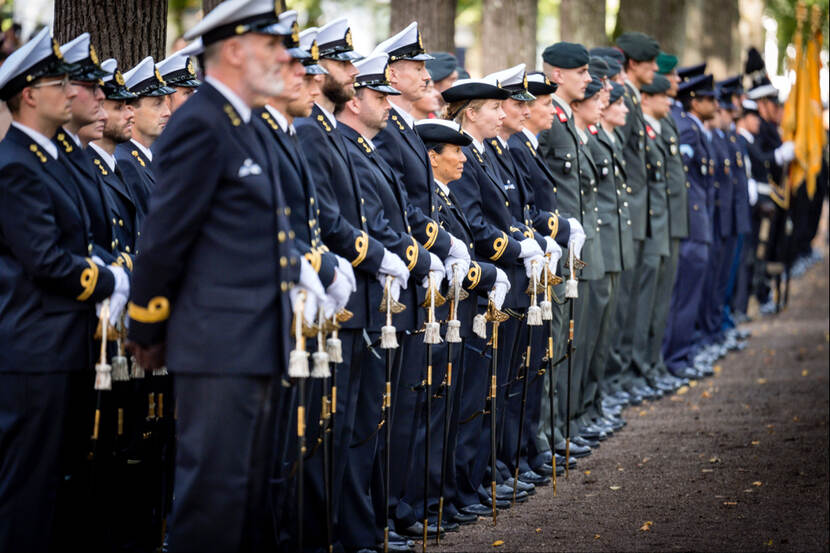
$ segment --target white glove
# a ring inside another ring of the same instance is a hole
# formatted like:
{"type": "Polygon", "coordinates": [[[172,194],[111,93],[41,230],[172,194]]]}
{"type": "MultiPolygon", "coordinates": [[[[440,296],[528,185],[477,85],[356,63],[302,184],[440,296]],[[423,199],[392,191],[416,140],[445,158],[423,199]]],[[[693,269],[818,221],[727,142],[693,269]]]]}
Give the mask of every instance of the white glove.
{"type": "Polygon", "coordinates": [[[399,288],[406,289],[410,275],[406,265],[399,256],[386,249],[385,249],[377,279],[378,278],[382,286],[385,286],[386,275],[391,275],[398,284],[399,288]]]}
{"type": "Polygon", "coordinates": [[[532,279],[532,275],[535,273],[538,279],[541,275],[541,271],[545,263],[545,258],[542,254],[529,257],[524,259],[523,262],[526,270],[526,274],[529,279],[532,279]]]}
{"type": "Polygon", "coordinates": [[[550,257],[548,263],[549,268],[552,273],[556,275],[559,259],[560,261],[563,251],[559,245],[554,241],[554,248],[549,253],[550,257]]]}
{"type": "Polygon", "coordinates": [[[334,312],[341,310],[345,307],[353,290],[353,288],[346,275],[337,267],[335,270],[335,278],[326,290],[326,299],[323,305],[326,317],[330,318],[334,312]]]}
{"type": "Polygon", "coordinates": [[[494,284],[490,292],[490,297],[495,305],[496,309],[501,310],[509,287],[504,283],[497,280],[494,284]]]}
{"type": "Polygon", "coordinates": [[[794,144],[792,141],[785,142],[774,151],[774,157],[776,162],[779,166],[783,166],[790,162],[794,159],[795,155],[794,144]]]}
{"type": "Polygon", "coordinates": [[[289,291],[289,295],[293,310],[301,291],[306,291],[306,297],[304,305],[304,318],[308,324],[313,324],[317,316],[318,305],[326,300],[326,292],[316,272],[305,258],[301,256],[300,261],[300,273],[298,283],[289,291]]]}
{"type": "Polygon", "coordinates": [[[114,290],[110,300],[110,315],[109,320],[111,326],[115,327],[128,300],[130,287],[129,280],[125,270],[119,266],[112,265],[107,267],[113,275],[115,282],[114,290]]]}
{"type": "Polygon", "coordinates": [[[429,277],[431,276],[436,287],[440,287],[442,281],[445,275],[446,268],[440,258],[437,255],[430,253],[430,265],[429,274],[422,282],[422,287],[427,288],[429,285],[429,277]]]}
{"type": "Polygon", "coordinates": [[[568,243],[569,248],[573,248],[575,257],[580,259],[581,255],[581,251],[586,239],[586,235],[582,226],[575,218],[569,218],[568,222],[570,226],[570,233],[568,243]]]}
{"type": "Polygon", "coordinates": [[[356,292],[356,280],[353,269],[352,265],[344,258],[338,255],[336,256],[338,264],[337,268],[343,275],[350,284],[351,288],[351,292],[356,292]]]}
{"type": "Polygon", "coordinates": [[[750,205],[752,206],[756,205],[758,198],[758,182],[751,178],[748,181],[748,197],[750,205]]]}
{"type": "Polygon", "coordinates": [[[446,278],[448,282],[452,282],[454,274],[453,266],[458,265],[459,274],[466,275],[469,270],[470,264],[470,256],[466,245],[460,240],[451,235],[451,246],[447,256],[444,262],[446,278]]]}
{"type": "Polygon", "coordinates": [[[496,267],[496,278],[495,283],[499,283],[506,287],[506,290],[509,291],[512,286],[505,272],[501,268],[496,267]]]}
{"type": "Polygon", "coordinates": [[[520,258],[525,259],[535,256],[542,256],[544,253],[536,240],[532,238],[526,238],[520,242],[521,250],[519,256],[520,258]]]}

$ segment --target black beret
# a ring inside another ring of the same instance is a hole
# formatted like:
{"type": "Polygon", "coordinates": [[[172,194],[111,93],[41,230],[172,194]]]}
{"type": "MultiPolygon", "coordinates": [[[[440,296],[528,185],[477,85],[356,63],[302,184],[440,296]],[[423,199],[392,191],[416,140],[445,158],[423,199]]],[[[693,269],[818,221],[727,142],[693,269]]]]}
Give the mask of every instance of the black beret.
{"type": "Polygon", "coordinates": [[[609,70],[609,66],[604,57],[596,56],[590,56],[589,61],[589,72],[592,77],[597,77],[601,79],[608,77],[609,70]]]}
{"type": "Polygon", "coordinates": [[[616,42],[617,46],[624,52],[627,57],[636,61],[647,61],[656,59],[660,51],[658,42],[653,38],[643,33],[637,32],[626,32],[619,36],[616,42]]]}
{"type": "Polygon", "coordinates": [[[454,70],[455,72],[457,65],[457,60],[455,56],[446,52],[436,52],[431,54],[434,58],[425,62],[426,68],[430,75],[431,79],[435,82],[440,81],[451,75],[454,70]]]}
{"type": "Polygon", "coordinates": [[[590,56],[600,56],[613,59],[617,61],[620,65],[624,65],[625,57],[621,50],[615,47],[595,47],[590,50],[590,56]]]}
{"type": "Polygon", "coordinates": [[[622,70],[622,64],[617,61],[616,59],[608,57],[603,57],[608,67],[607,77],[612,78],[619,74],[622,70]]]}
{"type": "Polygon", "coordinates": [[[641,92],[652,95],[666,93],[670,88],[670,82],[663,75],[656,74],[653,79],[652,83],[645,85],[640,88],[641,92]]]}
{"type": "Polygon", "coordinates": [[[442,92],[442,96],[445,102],[450,103],[458,101],[462,101],[480,99],[492,99],[503,100],[509,98],[511,94],[508,90],[480,80],[465,79],[457,81],[450,87],[442,92]]]}
{"type": "Polygon", "coordinates": [[[472,137],[468,134],[456,123],[451,121],[436,119],[425,119],[416,122],[414,126],[416,131],[429,150],[441,144],[452,144],[460,146],[466,146],[472,143],[472,137]]]}
{"type": "Polygon", "coordinates": [[[584,95],[583,100],[587,100],[591,98],[603,88],[603,83],[598,77],[593,77],[591,82],[587,86],[584,95]]]}
{"type": "Polygon", "coordinates": [[[611,89],[609,99],[609,105],[615,102],[625,95],[625,86],[624,86],[614,81],[610,81],[611,89]]]}
{"type": "Polygon", "coordinates": [[[581,44],[566,42],[559,42],[545,48],[542,54],[543,61],[555,67],[566,69],[576,68],[588,65],[590,57],[586,48],[581,44]]]}

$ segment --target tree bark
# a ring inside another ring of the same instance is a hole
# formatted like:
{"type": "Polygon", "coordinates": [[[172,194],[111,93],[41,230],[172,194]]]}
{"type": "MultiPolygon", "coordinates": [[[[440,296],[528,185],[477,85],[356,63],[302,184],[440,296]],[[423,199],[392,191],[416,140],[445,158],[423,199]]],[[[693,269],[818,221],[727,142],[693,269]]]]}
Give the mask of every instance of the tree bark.
{"type": "Polygon", "coordinates": [[[605,16],[606,0],[560,0],[561,40],[571,42],[580,43],[589,48],[596,46],[605,46],[608,41],[605,30],[605,16]]]}
{"type": "Polygon", "coordinates": [[[641,31],[654,37],[660,44],[661,50],[681,57],[685,47],[689,22],[686,19],[686,4],[695,0],[621,0],[614,34],[614,38],[627,31],[641,31]]]}
{"type": "Polygon", "coordinates": [[[106,0],[55,0],[54,15],[54,31],[56,39],[61,43],[67,42],[85,31],[90,33],[92,43],[101,61],[110,57],[117,58],[121,71],[128,70],[148,55],[157,60],[165,58],[165,48],[168,4],[168,0],[132,0],[128,1],[106,0]]]}
{"type": "Polygon", "coordinates": [[[531,71],[536,67],[536,39],[538,8],[536,0],[483,0],[482,13],[482,33],[481,37],[482,53],[482,71],[486,74],[524,62],[531,71]]]}
{"type": "Polygon", "coordinates": [[[455,30],[456,0],[391,0],[390,11],[390,35],[398,32],[403,29],[413,21],[418,21],[424,45],[427,51],[445,51],[455,54],[455,30]]]}

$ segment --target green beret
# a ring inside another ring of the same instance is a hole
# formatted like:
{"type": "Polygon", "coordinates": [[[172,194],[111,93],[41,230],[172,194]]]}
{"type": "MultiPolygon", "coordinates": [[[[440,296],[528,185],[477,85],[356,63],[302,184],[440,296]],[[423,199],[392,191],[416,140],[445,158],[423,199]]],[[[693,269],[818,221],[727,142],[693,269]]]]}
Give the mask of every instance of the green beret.
{"type": "Polygon", "coordinates": [[[618,100],[624,95],[626,90],[624,86],[616,82],[612,81],[610,82],[611,88],[609,99],[609,105],[612,104],[618,100]]]}
{"type": "Polygon", "coordinates": [[[604,57],[609,69],[606,76],[609,78],[612,78],[619,74],[622,70],[622,66],[616,59],[608,57],[604,57]]]}
{"type": "Polygon", "coordinates": [[[432,52],[433,59],[425,61],[426,68],[430,75],[431,79],[435,82],[440,81],[451,75],[454,70],[455,72],[457,65],[457,60],[455,56],[446,52],[432,52]]]}
{"type": "Polygon", "coordinates": [[[656,59],[656,62],[658,66],[658,73],[664,75],[671,73],[676,67],[678,63],[678,58],[674,55],[663,52],[660,52],[656,59]]]}
{"type": "Polygon", "coordinates": [[[640,89],[642,93],[653,95],[662,94],[669,90],[670,86],[668,79],[661,75],[658,74],[654,76],[652,83],[642,86],[640,89]]]}
{"type": "Polygon", "coordinates": [[[559,42],[545,48],[542,55],[543,61],[552,66],[565,69],[571,69],[581,67],[589,64],[589,54],[587,49],[581,44],[566,42],[559,42]]]}
{"type": "Polygon", "coordinates": [[[592,77],[597,77],[601,79],[608,77],[609,72],[609,68],[608,64],[604,58],[597,56],[591,56],[589,60],[589,72],[592,77]]]}
{"type": "Polygon", "coordinates": [[[588,100],[596,94],[603,88],[603,84],[601,79],[595,76],[593,76],[591,81],[586,87],[584,95],[583,100],[588,100]]]}
{"type": "Polygon", "coordinates": [[[645,61],[654,60],[658,55],[660,50],[658,42],[653,38],[643,33],[637,32],[626,32],[619,36],[616,43],[618,47],[622,50],[627,57],[636,61],[645,61]]]}

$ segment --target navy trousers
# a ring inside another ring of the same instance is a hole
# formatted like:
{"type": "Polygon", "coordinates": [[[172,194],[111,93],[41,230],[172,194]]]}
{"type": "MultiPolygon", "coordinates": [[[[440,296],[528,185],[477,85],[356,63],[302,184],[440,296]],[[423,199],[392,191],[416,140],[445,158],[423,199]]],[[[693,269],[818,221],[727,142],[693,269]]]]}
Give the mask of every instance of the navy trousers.
{"type": "Polygon", "coordinates": [[[695,351],[694,343],[695,327],[703,294],[704,279],[709,259],[709,244],[687,239],[682,241],[680,245],[677,276],[672,295],[667,326],[663,341],[663,353],[667,368],[671,370],[679,370],[692,364],[695,351]]]}

